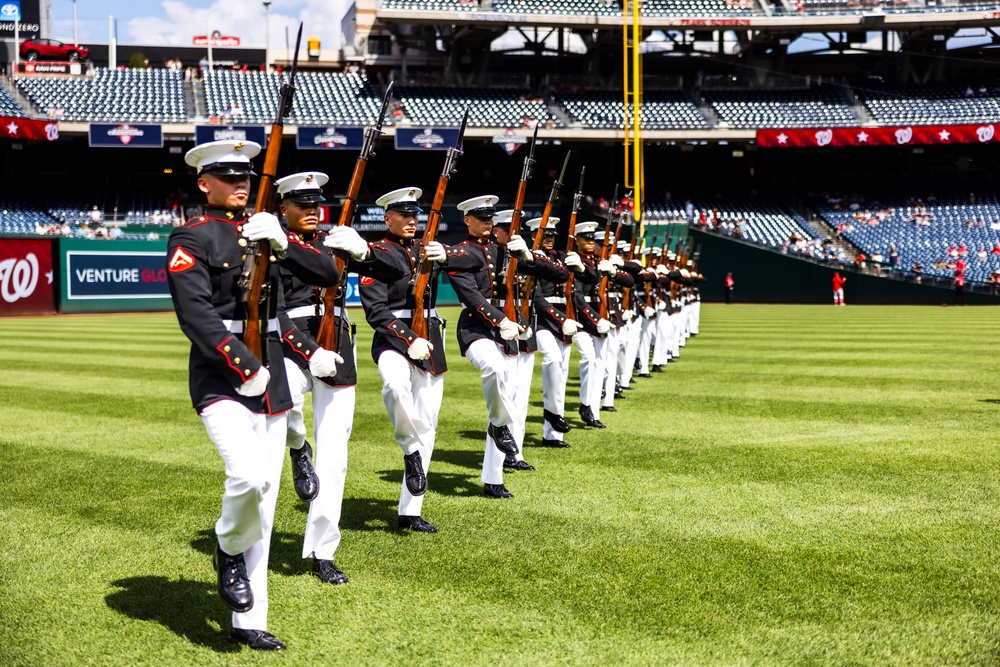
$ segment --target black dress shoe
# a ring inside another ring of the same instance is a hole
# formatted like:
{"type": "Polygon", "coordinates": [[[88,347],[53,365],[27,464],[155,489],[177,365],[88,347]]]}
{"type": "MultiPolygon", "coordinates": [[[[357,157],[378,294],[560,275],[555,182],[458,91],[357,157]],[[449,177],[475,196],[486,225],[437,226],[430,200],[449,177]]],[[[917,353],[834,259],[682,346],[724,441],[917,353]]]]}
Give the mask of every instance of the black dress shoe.
{"type": "Polygon", "coordinates": [[[557,432],[562,433],[566,433],[570,431],[572,427],[565,419],[564,417],[544,409],[543,415],[546,422],[557,432]]]}
{"type": "Polygon", "coordinates": [[[592,409],[588,406],[580,406],[579,412],[581,420],[587,425],[593,427],[598,427],[599,421],[594,415],[592,409]]]}
{"type": "Polygon", "coordinates": [[[405,470],[404,473],[404,478],[407,489],[413,496],[419,496],[425,493],[427,486],[426,476],[423,469],[421,456],[419,450],[403,457],[405,470]]]}
{"type": "Polygon", "coordinates": [[[292,461],[292,471],[295,491],[301,500],[308,502],[313,500],[318,495],[319,485],[319,480],[312,464],[312,447],[306,440],[300,449],[289,449],[289,454],[292,461]]]}
{"type": "Polygon", "coordinates": [[[630,391],[634,389],[634,387],[630,385],[625,385],[621,387],[621,391],[630,391]]]}
{"type": "Polygon", "coordinates": [[[484,484],[484,488],[483,492],[485,496],[493,498],[513,498],[514,496],[511,492],[506,489],[503,484],[484,484]]]}
{"type": "Polygon", "coordinates": [[[313,558],[312,573],[324,582],[336,585],[348,583],[348,578],[336,565],[333,560],[313,558]]]}
{"type": "Polygon", "coordinates": [[[637,374],[637,377],[644,378],[651,378],[652,376],[651,374],[647,372],[648,373],[637,374]]]}
{"type": "Polygon", "coordinates": [[[613,406],[601,406],[601,408],[600,408],[602,412],[617,412],[617,408],[613,406]]]}
{"type": "Polygon", "coordinates": [[[508,426],[494,426],[491,422],[488,427],[488,433],[493,439],[497,449],[506,454],[516,454],[518,450],[516,442],[513,437],[508,426]]]}
{"type": "Polygon", "coordinates": [[[249,630],[238,628],[232,628],[229,639],[233,643],[246,645],[255,650],[286,650],[285,644],[269,633],[265,631],[257,630],[249,630]]]}
{"type": "Polygon", "coordinates": [[[619,390],[614,393],[614,398],[616,399],[623,400],[627,400],[628,398],[629,397],[625,396],[623,392],[619,390]]]}
{"type": "Polygon", "coordinates": [[[223,602],[235,612],[242,613],[249,611],[254,606],[254,600],[247,573],[245,561],[242,553],[234,556],[227,554],[217,547],[213,561],[213,565],[217,573],[217,590],[223,602]]]}
{"type": "Polygon", "coordinates": [[[595,419],[593,423],[594,424],[591,424],[592,427],[602,429],[606,428],[606,424],[597,419],[595,419]]]}
{"type": "Polygon", "coordinates": [[[522,460],[518,460],[512,455],[506,455],[503,467],[505,469],[525,471],[535,470],[535,467],[522,460]]]}
{"type": "Polygon", "coordinates": [[[664,372],[663,365],[653,365],[651,369],[651,371],[656,373],[660,373],[664,372]]]}
{"type": "Polygon", "coordinates": [[[561,440],[551,439],[542,439],[542,446],[564,448],[570,447],[570,444],[566,442],[561,440]]]}
{"type": "Polygon", "coordinates": [[[423,520],[421,516],[398,516],[398,527],[405,529],[407,528],[417,532],[434,533],[438,532],[434,526],[423,520]]]}

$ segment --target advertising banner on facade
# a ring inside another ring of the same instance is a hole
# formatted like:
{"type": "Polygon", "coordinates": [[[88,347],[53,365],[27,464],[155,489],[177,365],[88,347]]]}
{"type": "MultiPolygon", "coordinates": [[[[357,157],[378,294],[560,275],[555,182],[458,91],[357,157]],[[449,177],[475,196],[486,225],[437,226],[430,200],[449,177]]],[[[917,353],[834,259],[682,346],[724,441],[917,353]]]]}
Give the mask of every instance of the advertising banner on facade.
{"type": "Polygon", "coordinates": [[[395,150],[446,150],[455,146],[459,135],[459,128],[437,128],[433,127],[421,128],[409,128],[397,127],[395,134],[395,150]]]}
{"type": "Polygon", "coordinates": [[[89,126],[89,146],[94,147],[155,147],[159,148],[163,146],[162,125],[144,124],[102,124],[96,123],[89,126]]]}
{"type": "Polygon", "coordinates": [[[261,126],[239,125],[200,125],[195,127],[196,145],[216,141],[226,140],[237,141],[252,141],[266,147],[267,138],[265,128],[261,126]]]}
{"type": "Polygon", "coordinates": [[[984,124],[902,126],[793,129],[762,129],[757,131],[756,140],[761,147],[814,147],[837,146],[890,146],[968,144],[993,143],[1000,141],[1000,124],[984,124]]]}
{"type": "Polygon", "coordinates": [[[53,269],[53,240],[45,239],[11,238],[0,238],[0,315],[49,314],[55,313],[55,289],[53,269]]]}
{"type": "Polygon", "coordinates": [[[59,137],[58,122],[50,120],[6,117],[0,117],[0,137],[16,140],[57,141],[59,137]]]}
{"type": "Polygon", "coordinates": [[[167,282],[166,259],[166,241],[107,241],[63,240],[61,244],[62,312],[113,312],[159,310],[171,310],[172,306],[167,282]]]}
{"type": "Polygon", "coordinates": [[[360,127],[344,127],[324,126],[318,127],[300,126],[297,131],[296,145],[298,149],[307,150],[361,150],[364,140],[364,129],[360,127]]]}

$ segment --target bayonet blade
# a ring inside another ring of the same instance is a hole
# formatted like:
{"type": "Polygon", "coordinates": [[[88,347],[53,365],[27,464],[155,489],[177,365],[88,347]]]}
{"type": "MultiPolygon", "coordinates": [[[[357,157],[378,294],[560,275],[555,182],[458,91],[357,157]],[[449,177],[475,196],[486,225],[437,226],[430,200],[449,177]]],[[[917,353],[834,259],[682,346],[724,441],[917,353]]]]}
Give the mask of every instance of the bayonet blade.
{"type": "Polygon", "coordinates": [[[394,82],[390,82],[386,90],[375,126],[377,131],[381,132],[388,110],[392,97],[391,95],[394,82]]]}

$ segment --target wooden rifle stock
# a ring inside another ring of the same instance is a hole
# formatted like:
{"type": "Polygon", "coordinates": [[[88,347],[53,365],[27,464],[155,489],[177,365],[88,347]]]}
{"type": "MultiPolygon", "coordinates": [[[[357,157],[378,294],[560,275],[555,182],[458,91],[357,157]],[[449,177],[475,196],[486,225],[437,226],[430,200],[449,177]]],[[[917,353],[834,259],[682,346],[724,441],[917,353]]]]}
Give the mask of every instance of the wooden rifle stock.
{"type": "MultiPolygon", "coordinates": [[[[380,135],[391,98],[393,83],[390,83],[386,91],[377,121],[365,131],[365,141],[354,168],[337,226],[349,226],[353,221],[362,180],[368,160],[374,153],[375,145],[380,135]]],[[[337,319],[335,314],[338,295],[342,293],[341,288],[347,276],[345,272],[348,259],[344,251],[336,250],[333,254],[340,279],[338,284],[324,289],[323,294],[324,312],[316,338],[317,344],[321,347],[336,352],[338,344],[336,325],[337,319]]]]}
{"type": "MultiPolygon", "coordinates": [[[[616,185],[614,196],[609,205],[609,210],[605,228],[604,240],[601,253],[601,261],[608,260],[611,241],[610,237],[611,231],[611,224],[615,215],[618,203],[618,186],[616,185]]],[[[610,279],[609,275],[605,273],[601,278],[599,289],[599,314],[601,319],[607,319],[609,311],[608,306],[607,292],[610,279]]]]}
{"type": "MultiPolygon", "coordinates": [[[[568,150],[559,178],[553,185],[549,199],[544,208],[542,218],[533,240],[532,252],[541,250],[546,230],[554,204],[559,199],[559,193],[571,153],[568,150]]],[[[530,317],[535,280],[535,276],[526,276],[520,308],[521,318],[526,322],[530,321],[530,317]]]]}
{"type": "MultiPolygon", "coordinates": [[[[529,154],[525,159],[515,199],[514,210],[508,236],[514,236],[519,234],[523,208],[526,192],[527,182],[530,178],[534,161],[534,155],[538,129],[538,125],[536,122],[529,154]]],[[[505,270],[505,283],[504,314],[506,319],[518,324],[517,290],[516,275],[517,259],[508,252],[505,270]]],[[[547,210],[551,212],[551,207],[547,205],[547,210]]]]}
{"type": "MultiPolygon", "coordinates": [[[[470,107],[466,107],[464,116],[455,147],[448,150],[444,167],[437,186],[422,240],[422,246],[425,250],[427,245],[435,240],[446,190],[451,174],[455,172],[458,157],[462,155],[462,145],[470,107]]],[[[414,309],[410,327],[418,337],[428,339],[428,330],[425,301],[433,269],[433,262],[426,259],[424,250],[422,252],[413,284],[414,309]]]]}
{"type": "MultiPolygon", "coordinates": [[[[267,331],[266,321],[268,310],[265,303],[269,296],[264,284],[270,269],[271,248],[267,241],[259,241],[247,248],[248,266],[244,266],[244,275],[247,279],[244,288],[246,316],[243,341],[251,353],[264,365],[268,362],[264,354],[265,348],[261,333],[267,331]]],[[[276,119],[272,125],[265,154],[265,159],[254,209],[255,214],[271,210],[274,197],[274,185],[283,134],[283,118],[291,109],[295,90],[294,84],[302,27],[300,23],[296,45],[295,56],[288,83],[282,85],[276,119]]]]}

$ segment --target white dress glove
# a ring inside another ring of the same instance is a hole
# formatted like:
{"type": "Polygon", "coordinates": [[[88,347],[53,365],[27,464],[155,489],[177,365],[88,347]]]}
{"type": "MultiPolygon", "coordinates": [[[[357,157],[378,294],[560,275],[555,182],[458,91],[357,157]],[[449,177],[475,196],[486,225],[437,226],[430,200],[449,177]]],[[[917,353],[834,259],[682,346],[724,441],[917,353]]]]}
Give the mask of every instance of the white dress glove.
{"type": "Polygon", "coordinates": [[[369,244],[351,227],[345,225],[334,227],[323,241],[324,246],[331,249],[344,251],[357,261],[362,261],[367,257],[369,250],[369,244]]]}
{"type": "Polygon", "coordinates": [[[270,379],[270,373],[266,367],[261,366],[258,371],[239,387],[238,386],[237,391],[241,396],[252,397],[260,396],[265,393],[270,379]]]}
{"type": "Polygon", "coordinates": [[[613,276],[618,272],[614,265],[610,260],[601,260],[597,266],[598,271],[613,276]]]}
{"type": "Polygon", "coordinates": [[[543,250],[536,250],[532,252],[536,258],[541,260],[545,260],[548,259],[548,254],[543,250]]]}
{"type": "Polygon", "coordinates": [[[658,265],[657,264],[656,271],[657,273],[665,276],[669,274],[669,270],[666,265],[662,264],[658,265]]]}
{"type": "Polygon", "coordinates": [[[417,337],[408,347],[407,354],[411,359],[419,361],[428,359],[430,358],[430,354],[434,347],[427,339],[417,337]]]}
{"type": "Polygon", "coordinates": [[[531,327],[527,326],[518,336],[519,340],[525,341],[529,340],[533,332],[531,327]]]}
{"type": "Polygon", "coordinates": [[[566,319],[562,324],[562,332],[564,336],[571,337],[575,335],[580,329],[580,325],[577,321],[570,319],[566,319]]]}
{"type": "Polygon", "coordinates": [[[313,376],[318,378],[335,376],[337,371],[337,365],[343,363],[343,358],[337,353],[323,348],[319,348],[314,351],[309,363],[309,368],[310,372],[313,376]]]}
{"type": "Polygon", "coordinates": [[[608,333],[611,330],[612,326],[611,322],[605,319],[601,319],[596,323],[596,328],[599,334],[603,335],[608,333]]]}
{"type": "Polygon", "coordinates": [[[507,248],[511,255],[527,261],[533,261],[533,256],[526,243],[522,237],[518,235],[512,235],[507,244],[507,248]]]}
{"type": "Polygon", "coordinates": [[[616,267],[620,267],[624,266],[624,259],[620,255],[616,254],[612,254],[608,260],[616,267]]]}
{"type": "Polygon", "coordinates": [[[635,312],[630,309],[623,311],[622,317],[626,322],[630,322],[635,316],[635,312]]]}
{"type": "Polygon", "coordinates": [[[288,248],[288,238],[275,215],[265,212],[253,214],[243,225],[242,235],[251,241],[256,241],[266,239],[274,251],[283,252],[288,248]]]}
{"type": "Polygon", "coordinates": [[[563,262],[565,266],[574,270],[574,271],[582,273],[585,269],[583,262],[578,253],[570,251],[566,255],[563,262]]]}
{"type": "Polygon", "coordinates": [[[666,310],[666,308],[667,304],[663,301],[658,301],[657,304],[656,308],[658,311],[662,311],[666,310]]]}
{"type": "Polygon", "coordinates": [[[442,244],[436,241],[432,241],[425,246],[423,250],[425,258],[433,262],[441,263],[445,263],[447,259],[447,254],[442,244]]]}
{"type": "Polygon", "coordinates": [[[520,329],[518,324],[506,318],[505,318],[497,325],[500,331],[501,338],[504,340],[513,340],[519,337],[520,329]]]}
{"type": "Polygon", "coordinates": [[[655,317],[656,311],[654,308],[650,307],[646,307],[644,310],[644,316],[648,319],[655,317]]]}

